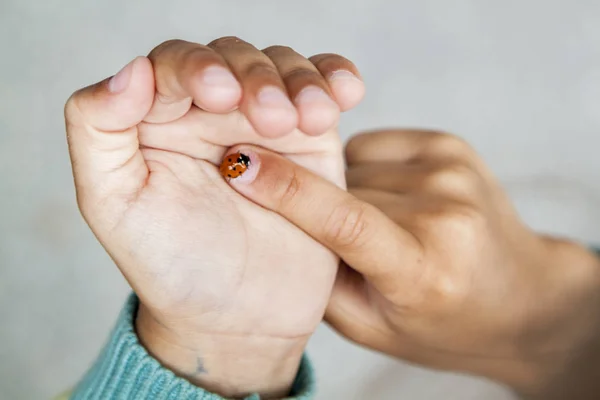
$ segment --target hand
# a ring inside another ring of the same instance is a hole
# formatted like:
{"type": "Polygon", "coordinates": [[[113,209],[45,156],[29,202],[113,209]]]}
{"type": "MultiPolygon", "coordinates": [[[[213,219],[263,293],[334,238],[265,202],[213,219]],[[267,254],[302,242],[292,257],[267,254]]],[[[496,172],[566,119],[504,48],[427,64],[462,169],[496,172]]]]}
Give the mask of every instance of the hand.
{"type": "Polygon", "coordinates": [[[349,194],[302,168],[272,153],[259,150],[260,168],[253,181],[231,182],[234,188],[263,207],[277,212],[338,254],[346,263],[339,273],[326,315],[328,322],[342,334],[364,346],[429,367],[462,371],[486,376],[513,386],[524,393],[544,393],[541,398],[548,399],[557,394],[558,381],[565,371],[573,367],[573,360],[588,351],[591,338],[600,332],[600,264],[597,258],[576,244],[535,234],[520,221],[510,202],[488,169],[467,144],[452,135],[418,131],[385,131],[357,136],[347,146],[349,194]]]}
{"type": "Polygon", "coordinates": [[[169,41],[155,48],[148,57],[138,57],[115,76],[74,93],[65,108],[67,131],[79,206],[85,219],[141,300],[136,327],[142,343],[164,364],[198,384],[229,397],[256,391],[270,397],[286,394],[294,378],[305,343],[323,317],[338,266],[337,256],[280,216],[248,201],[233,191],[219,174],[217,166],[230,145],[249,142],[277,152],[338,186],[345,187],[341,146],[337,131],[338,114],[355,106],[362,98],[364,87],[353,64],[339,55],[325,54],[306,59],[287,47],[275,46],[261,51],[237,38],[220,38],[207,46],[181,41],[169,41]]]}

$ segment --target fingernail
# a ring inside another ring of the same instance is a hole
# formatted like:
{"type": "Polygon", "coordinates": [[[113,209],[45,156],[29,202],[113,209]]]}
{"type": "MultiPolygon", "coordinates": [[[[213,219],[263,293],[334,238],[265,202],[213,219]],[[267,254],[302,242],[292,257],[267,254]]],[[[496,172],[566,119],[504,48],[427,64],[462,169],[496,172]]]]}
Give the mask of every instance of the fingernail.
{"type": "Polygon", "coordinates": [[[354,74],[347,70],[338,70],[336,71],[335,71],[329,75],[329,79],[330,81],[341,80],[356,80],[361,82],[363,81],[354,74]]]}
{"type": "Polygon", "coordinates": [[[286,93],[277,87],[273,86],[264,86],[258,93],[256,97],[258,102],[262,106],[273,107],[277,107],[294,108],[290,101],[286,93]]]}
{"type": "Polygon", "coordinates": [[[233,152],[225,155],[219,169],[220,173],[227,181],[246,184],[252,182],[256,177],[260,164],[260,160],[255,152],[244,150],[233,152]]]}
{"type": "Polygon", "coordinates": [[[222,86],[237,90],[240,86],[237,80],[234,76],[230,71],[223,67],[217,66],[208,66],[202,73],[202,81],[208,85],[215,86],[222,86]]]}
{"type": "Polygon", "coordinates": [[[113,93],[118,93],[124,91],[128,87],[131,77],[133,66],[135,60],[133,60],[124,67],[115,75],[109,80],[108,85],[108,90],[113,93]]]}
{"type": "Polygon", "coordinates": [[[296,105],[308,103],[319,103],[324,104],[329,103],[337,107],[337,105],[325,91],[319,87],[311,85],[306,87],[299,92],[295,99],[296,105]]]}

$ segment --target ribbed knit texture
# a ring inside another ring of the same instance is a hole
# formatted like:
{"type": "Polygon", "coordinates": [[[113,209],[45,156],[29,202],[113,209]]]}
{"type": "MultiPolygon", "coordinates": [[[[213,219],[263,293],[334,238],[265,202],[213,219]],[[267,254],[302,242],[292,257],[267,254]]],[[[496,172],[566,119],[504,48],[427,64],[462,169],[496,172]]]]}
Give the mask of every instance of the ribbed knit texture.
{"type": "MultiPolygon", "coordinates": [[[[134,329],[134,320],[138,305],[137,296],[131,295],[120,315],[116,326],[108,343],[91,369],[70,395],[70,400],[128,400],[132,399],[165,400],[222,400],[222,397],[204,390],[177,376],[172,372],[165,368],[144,349],[139,342],[134,329]]],[[[315,389],[313,370],[308,358],[304,355],[295,381],[289,399],[306,400],[313,398],[315,389]]],[[[246,400],[260,400],[260,395],[255,394],[246,398],[246,400]]]]}

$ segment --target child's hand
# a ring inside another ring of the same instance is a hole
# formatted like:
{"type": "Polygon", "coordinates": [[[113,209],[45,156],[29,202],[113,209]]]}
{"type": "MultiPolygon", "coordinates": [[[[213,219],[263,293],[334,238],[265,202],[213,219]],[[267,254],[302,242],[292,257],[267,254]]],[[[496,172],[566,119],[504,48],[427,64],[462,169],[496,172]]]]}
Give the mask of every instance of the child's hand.
{"type": "Polygon", "coordinates": [[[352,63],[337,55],[322,55],[307,59],[285,47],[274,47],[261,51],[236,38],[221,38],[206,46],[180,41],[169,41],[155,48],[148,57],[137,58],[114,77],[78,91],[69,99],[65,110],[67,131],[79,206],[89,225],[141,299],[137,330],[146,347],[167,366],[210,389],[232,396],[255,391],[272,395],[285,394],[291,384],[306,341],[322,319],[339,262],[333,253],[277,214],[251,203],[235,192],[219,174],[217,167],[229,146],[240,143],[253,143],[280,153],[341,187],[345,186],[341,145],[337,133],[338,112],[352,108],[361,100],[364,88],[352,63]]]}

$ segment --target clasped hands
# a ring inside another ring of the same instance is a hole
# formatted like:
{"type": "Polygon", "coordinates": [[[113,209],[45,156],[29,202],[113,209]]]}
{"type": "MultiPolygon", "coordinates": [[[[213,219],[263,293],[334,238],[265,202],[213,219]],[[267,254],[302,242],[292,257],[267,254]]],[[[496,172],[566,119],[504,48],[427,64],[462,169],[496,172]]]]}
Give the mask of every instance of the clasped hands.
{"type": "Polygon", "coordinates": [[[598,260],[582,247],[571,242],[538,235],[523,224],[496,179],[469,145],[451,134],[417,130],[381,130],[356,135],[343,150],[337,129],[340,113],[356,106],[364,95],[364,85],[354,64],[340,55],[322,54],[306,58],[288,47],[274,46],[261,50],[240,39],[226,36],[205,45],[176,40],[159,45],[146,57],[137,57],[114,76],[73,93],[64,110],[78,202],[82,215],[141,300],[136,323],[137,335],[149,352],[177,374],[206,389],[231,397],[257,392],[267,397],[283,397],[289,392],[307,341],[323,318],[340,333],[356,343],[417,364],[481,375],[507,384],[526,394],[547,389],[596,331],[599,319],[589,306],[600,301],[598,260]],[[232,180],[218,173],[224,156],[240,152],[251,159],[246,172],[232,180]]]}

